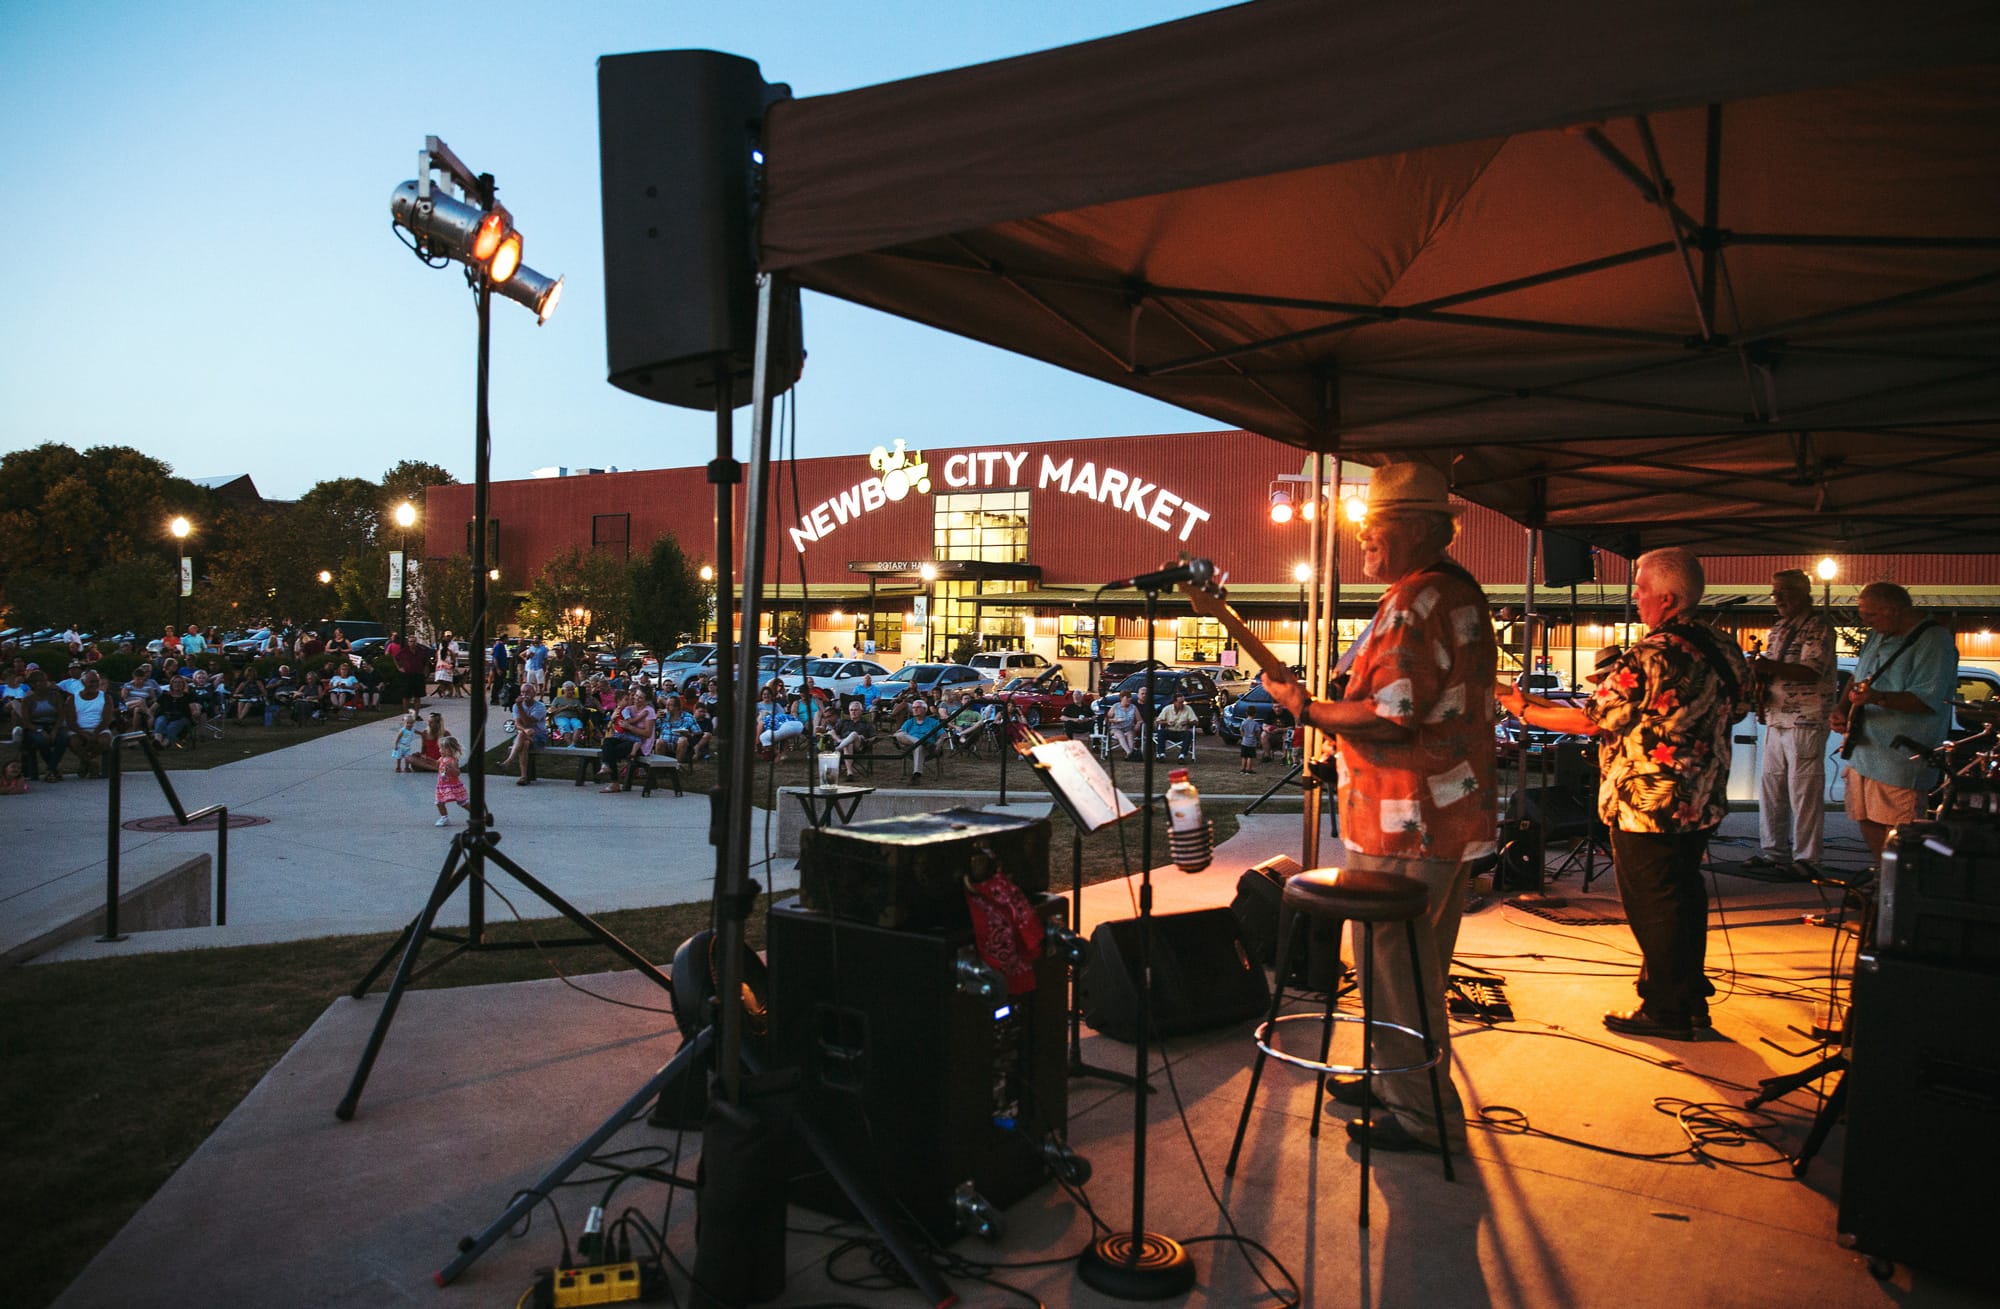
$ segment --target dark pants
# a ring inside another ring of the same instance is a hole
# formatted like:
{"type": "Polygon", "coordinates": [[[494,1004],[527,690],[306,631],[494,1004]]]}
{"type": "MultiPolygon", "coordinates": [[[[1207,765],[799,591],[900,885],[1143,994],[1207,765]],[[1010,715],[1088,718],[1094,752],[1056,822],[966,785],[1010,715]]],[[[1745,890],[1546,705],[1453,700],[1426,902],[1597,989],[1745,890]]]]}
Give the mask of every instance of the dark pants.
{"type": "Polygon", "coordinates": [[[31,778],[35,776],[35,761],[38,756],[50,772],[58,771],[71,737],[67,727],[61,724],[39,725],[31,723],[25,728],[21,753],[25,774],[31,778]]]}
{"type": "Polygon", "coordinates": [[[1612,830],[1612,847],[1619,890],[1626,916],[1644,960],[1636,988],[1646,1009],[1660,1019],[1681,1021],[1707,1013],[1707,997],[1715,991],[1704,975],[1708,892],[1699,867],[1713,830],[1668,835],[1612,830]]]}

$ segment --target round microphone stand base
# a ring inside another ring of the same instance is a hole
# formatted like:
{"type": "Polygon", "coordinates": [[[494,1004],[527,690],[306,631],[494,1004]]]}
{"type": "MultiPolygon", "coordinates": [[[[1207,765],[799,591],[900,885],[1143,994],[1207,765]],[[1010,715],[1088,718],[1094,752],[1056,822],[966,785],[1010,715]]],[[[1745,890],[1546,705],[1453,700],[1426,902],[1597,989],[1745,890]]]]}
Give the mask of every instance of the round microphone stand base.
{"type": "Polygon", "coordinates": [[[1103,1294],[1119,1300],[1162,1300],[1181,1296],[1195,1287],[1196,1267],[1184,1247],[1172,1238],[1149,1232],[1116,1232],[1099,1238],[1079,1256],[1078,1275],[1085,1284],[1103,1294]]]}

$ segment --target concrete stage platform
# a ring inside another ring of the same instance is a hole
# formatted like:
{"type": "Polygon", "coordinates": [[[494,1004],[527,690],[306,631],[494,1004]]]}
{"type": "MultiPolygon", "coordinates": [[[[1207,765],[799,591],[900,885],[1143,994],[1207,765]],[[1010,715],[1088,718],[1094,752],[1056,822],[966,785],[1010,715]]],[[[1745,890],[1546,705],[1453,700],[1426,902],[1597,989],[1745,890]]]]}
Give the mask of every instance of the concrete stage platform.
{"type": "MultiPolygon", "coordinates": [[[[1193,1244],[1199,1283],[1183,1304],[1232,1307],[1274,1303],[1275,1267],[1252,1263],[1225,1239],[1232,1226],[1270,1249],[1314,1305],[1947,1306],[1991,1303],[1991,1297],[1903,1267],[1882,1283],[1835,1240],[1843,1128],[1800,1182],[1786,1168],[1818,1105],[1808,1090],[1774,1104],[1761,1141],[1713,1142],[1696,1158],[1676,1114],[1683,1103],[1740,1106],[1761,1079],[1802,1067],[1800,1028],[1822,1019],[1835,932],[1801,921],[1827,907],[1819,889],[1721,876],[1711,939],[1715,1035],[1696,1044],[1639,1040],[1606,1033],[1598,1015],[1629,1004],[1637,956],[1622,924],[1563,924],[1495,903],[1465,918],[1458,970],[1489,968],[1505,979],[1513,1022],[1454,1024],[1457,1079],[1471,1109],[1489,1116],[1449,1184],[1432,1156],[1377,1154],[1372,1229],[1356,1228],[1358,1156],[1336,1124],[1310,1139],[1311,1082],[1275,1064],[1267,1073],[1237,1179],[1220,1176],[1248,1079],[1250,1025],[1170,1041],[1155,1056],[1149,1132],[1147,1227],[1193,1244]]],[[[340,998],[57,1302],[61,1306],[507,1306],[561,1248],[545,1207],[519,1239],[504,1239],[447,1289],[431,1281],[457,1248],[654,1073],[678,1046],[670,1016],[611,1005],[552,981],[409,994],[353,1122],[332,1115],[381,1003],[340,998]]],[[[1091,1221],[1070,1198],[1048,1185],[1008,1210],[1000,1241],[961,1240],[952,1249],[1026,1295],[953,1275],[961,1304],[1112,1304],[1077,1281],[1069,1259],[1089,1241],[1091,1221]]],[[[1088,1078],[1071,1082],[1070,1141],[1094,1166],[1089,1201],[1115,1227],[1130,1219],[1133,1099],[1126,1090],[1088,1078]]],[[[794,1206],[783,1304],[921,1304],[914,1290],[850,1290],[830,1280],[825,1261],[850,1229],[794,1206]]],[[[1157,873],[1161,910],[1228,902],[1238,868],[1297,840],[1297,818],[1256,818],[1209,874],[1157,873]]],[[[701,1142],[638,1123],[625,1127],[609,1148],[677,1152],[679,1172],[692,1174],[701,1142]]],[[[659,992],[629,973],[580,980],[581,985],[635,1006],[658,1006],[659,992]]],[[[670,1193],[662,1183],[631,1181],[616,1197],[660,1221],[670,1193]]],[[[683,1260],[693,1257],[693,1196],[674,1197],[668,1238],[683,1260]]],[[[1127,889],[1115,883],[1086,892],[1088,918],[1128,916],[1127,889]]],[[[557,1193],[572,1237],[602,1185],[557,1193]]],[[[1619,913],[1609,879],[1570,906],[1581,916],[1619,913]]],[[[1130,1068],[1132,1048],[1088,1036],[1090,1063],[1130,1068]]],[[[867,1257],[850,1251],[833,1272],[868,1275],[867,1257]]]]}

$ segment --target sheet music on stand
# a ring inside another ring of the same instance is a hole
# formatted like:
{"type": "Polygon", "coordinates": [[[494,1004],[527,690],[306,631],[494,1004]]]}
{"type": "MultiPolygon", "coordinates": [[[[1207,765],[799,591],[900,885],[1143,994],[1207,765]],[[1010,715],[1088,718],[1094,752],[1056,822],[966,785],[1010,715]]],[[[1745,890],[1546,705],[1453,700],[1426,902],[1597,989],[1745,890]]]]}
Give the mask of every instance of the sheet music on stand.
{"type": "Polygon", "coordinates": [[[1056,740],[1034,745],[1027,751],[1042,778],[1083,832],[1094,832],[1138,813],[1138,807],[1115,787],[1109,775],[1084,741],[1056,740]]]}

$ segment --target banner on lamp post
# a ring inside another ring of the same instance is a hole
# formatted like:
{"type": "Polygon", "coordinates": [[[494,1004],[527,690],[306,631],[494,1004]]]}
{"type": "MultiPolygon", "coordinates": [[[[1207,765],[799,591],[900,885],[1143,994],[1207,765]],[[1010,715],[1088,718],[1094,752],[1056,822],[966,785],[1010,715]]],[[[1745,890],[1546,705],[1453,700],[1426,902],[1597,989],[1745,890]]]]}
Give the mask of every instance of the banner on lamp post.
{"type": "Polygon", "coordinates": [[[192,561],[190,557],[183,555],[180,559],[180,596],[187,597],[192,595],[193,580],[192,561]]]}
{"type": "Polygon", "coordinates": [[[404,592],[404,551],[390,551],[388,557],[389,565],[387,599],[401,599],[404,592]]]}

